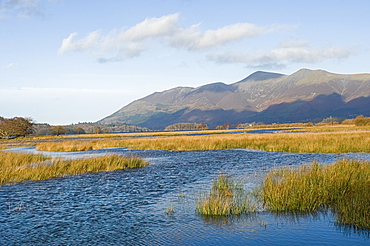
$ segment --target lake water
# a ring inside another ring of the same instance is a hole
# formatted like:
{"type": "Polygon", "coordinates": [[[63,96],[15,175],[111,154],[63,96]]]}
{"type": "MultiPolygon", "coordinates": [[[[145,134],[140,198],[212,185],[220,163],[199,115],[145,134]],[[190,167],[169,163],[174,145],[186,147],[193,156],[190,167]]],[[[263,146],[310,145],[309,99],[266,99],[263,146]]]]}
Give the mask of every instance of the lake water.
{"type": "MultiPolygon", "coordinates": [[[[200,192],[209,190],[213,179],[222,172],[240,178],[245,184],[245,189],[251,189],[260,183],[265,172],[274,167],[300,165],[317,161],[328,164],[342,158],[370,159],[370,154],[301,154],[266,152],[242,149],[209,151],[170,152],[166,151],[134,151],[123,148],[114,148],[105,150],[71,153],[49,153],[49,155],[59,155],[65,157],[79,157],[85,155],[119,154],[126,155],[134,154],[142,157],[149,161],[149,166],[137,169],[79,175],[34,182],[29,181],[21,183],[0,186],[0,245],[313,245],[370,245],[369,231],[356,231],[336,225],[335,219],[330,213],[300,216],[288,215],[277,215],[264,211],[250,215],[213,219],[206,219],[196,213],[194,200],[200,192]],[[167,208],[173,208],[174,214],[166,214],[167,208]]],[[[32,148],[19,148],[14,151],[37,152],[32,148]]]]}

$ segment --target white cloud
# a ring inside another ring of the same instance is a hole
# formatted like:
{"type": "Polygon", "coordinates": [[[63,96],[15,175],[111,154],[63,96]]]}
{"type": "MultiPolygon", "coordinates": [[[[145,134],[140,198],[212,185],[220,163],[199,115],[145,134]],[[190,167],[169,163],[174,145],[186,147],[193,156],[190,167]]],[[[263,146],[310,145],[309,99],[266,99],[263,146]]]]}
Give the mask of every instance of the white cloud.
{"type": "Polygon", "coordinates": [[[284,67],[289,63],[318,63],[326,60],[346,58],[357,53],[357,50],[353,48],[340,47],[318,48],[311,48],[308,41],[289,41],[280,44],[277,48],[270,51],[263,51],[239,53],[226,52],[222,53],[209,55],[207,58],[218,63],[243,63],[250,67],[269,68],[279,68],[284,67]]]}
{"type": "Polygon", "coordinates": [[[18,66],[18,63],[11,63],[3,67],[5,69],[10,69],[10,68],[18,66]]]}
{"type": "Polygon", "coordinates": [[[227,26],[214,30],[208,30],[203,33],[200,29],[200,24],[191,25],[190,27],[184,27],[179,25],[179,14],[177,13],[157,18],[148,18],[128,29],[116,30],[111,31],[108,35],[103,35],[100,30],[95,31],[90,33],[81,39],[77,39],[77,33],[72,33],[63,41],[58,53],[63,54],[69,52],[83,51],[99,57],[98,60],[102,62],[124,60],[122,59],[138,56],[144,51],[149,48],[148,40],[155,40],[166,44],[173,47],[191,50],[202,50],[207,49],[245,38],[252,38],[270,32],[276,32],[285,26],[259,27],[249,23],[239,23],[227,26]],[[102,58],[102,56],[109,56],[112,58],[102,58]]]}
{"type": "Polygon", "coordinates": [[[104,42],[100,34],[100,30],[98,30],[88,34],[85,38],[76,41],[75,39],[78,35],[78,33],[76,32],[72,33],[65,39],[63,39],[61,48],[59,49],[59,53],[63,53],[71,51],[77,51],[92,50],[97,48],[100,44],[104,42]]]}
{"type": "MultiPolygon", "coordinates": [[[[119,61],[141,55],[145,50],[150,49],[151,42],[156,41],[171,47],[193,51],[199,51],[208,50],[235,41],[248,38],[252,38],[266,34],[297,27],[295,26],[274,25],[267,27],[262,27],[249,23],[238,23],[211,30],[201,31],[201,24],[196,24],[186,27],[179,24],[180,15],[178,13],[155,18],[147,18],[143,21],[129,28],[118,30],[112,30],[108,34],[104,35],[101,30],[94,31],[81,38],[78,38],[78,32],[72,33],[63,41],[58,54],[64,54],[68,52],[85,52],[97,57],[98,62],[102,63],[119,61]]],[[[356,49],[343,47],[312,47],[308,41],[296,40],[291,40],[280,43],[275,49],[268,51],[226,52],[215,54],[208,54],[207,59],[220,63],[241,63],[251,67],[281,68],[291,63],[316,63],[332,59],[342,59],[347,57],[356,53],[356,49]]]]}
{"type": "Polygon", "coordinates": [[[140,41],[146,38],[166,36],[171,36],[179,30],[179,27],[177,23],[179,18],[179,14],[173,14],[171,15],[163,16],[159,18],[147,18],[142,22],[137,24],[131,28],[126,31],[123,31],[121,34],[124,40],[135,41],[140,41]]]}
{"type": "Polygon", "coordinates": [[[251,38],[267,33],[271,31],[271,29],[256,26],[252,24],[248,23],[239,23],[231,25],[215,30],[208,30],[203,33],[200,30],[199,25],[194,25],[187,29],[183,28],[177,32],[176,32],[174,36],[170,37],[170,41],[173,46],[187,49],[192,50],[200,50],[214,47],[245,38],[251,38]]]}

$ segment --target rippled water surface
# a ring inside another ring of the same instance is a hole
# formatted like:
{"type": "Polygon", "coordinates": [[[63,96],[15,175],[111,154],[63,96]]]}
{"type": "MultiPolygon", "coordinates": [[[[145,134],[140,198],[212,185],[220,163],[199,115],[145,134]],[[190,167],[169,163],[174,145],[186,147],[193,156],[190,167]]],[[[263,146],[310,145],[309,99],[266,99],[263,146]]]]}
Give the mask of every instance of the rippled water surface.
{"type": "MultiPolygon", "coordinates": [[[[184,152],[152,151],[132,151],[122,148],[115,148],[96,151],[84,152],[90,155],[113,153],[125,155],[134,154],[146,158],[151,165],[138,169],[80,175],[35,182],[27,182],[0,186],[0,245],[310,245],[314,244],[329,245],[363,245],[370,244],[370,240],[367,232],[356,232],[338,227],[332,214],[321,214],[306,216],[283,215],[278,216],[267,212],[261,212],[252,215],[208,220],[196,214],[194,200],[200,192],[209,189],[214,178],[221,172],[236,176],[244,181],[246,189],[258,185],[266,170],[284,165],[299,165],[317,160],[322,163],[331,163],[340,158],[350,157],[362,159],[370,159],[370,155],[358,154],[337,155],[331,154],[304,154],[276,153],[237,149],[231,150],[184,152]],[[174,214],[165,213],[169,208],[173,208],[174,214]]],[[[65,157],[81,156],[81,153],[63,153],[65,157]]],[[[34,152],[33,148],[23,148],[22,151],[34,152]]]]}

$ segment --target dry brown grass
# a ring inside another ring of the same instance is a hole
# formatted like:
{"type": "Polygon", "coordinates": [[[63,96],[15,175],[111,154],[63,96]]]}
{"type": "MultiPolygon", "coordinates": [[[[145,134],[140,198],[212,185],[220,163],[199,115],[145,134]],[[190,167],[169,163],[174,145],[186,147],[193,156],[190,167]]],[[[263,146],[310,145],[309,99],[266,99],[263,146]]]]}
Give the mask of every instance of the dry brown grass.
{"type": "Polygon", "coordinates": [[[293,133],[248,134],[243,133],[237,134],[208,135],[196,136],[149,137],[141,138],[131,138],[119,140],[104,140],[84,141],[78,140],[62,142],[46,143],[41,143],[37,145],[37,150],[56,151],[77,151],[92,150],[110,147],[130,147],[139,150],[166,150],[173,151],[235,149],[236,148],[247,148],[267,151],[284,152],[309,153],[338,153],[361,152],[370,153],[370,131],[341,131],[339,132],[315,132],[293,133]]]}
{"type": "Polygon", "coordinates": [[[272,171],[268,174],[264,181],[262,192],[263,200],[268,209],[274,211],[290,211],[311,212],[329,208],[332,210],[336,217],[338,223],[364,229],[370,229],[370,161],[351,160],[347,159],[338,161],[331,165],[322,165],[315,163],[297,168],[285,168],[272,171]]]}
{"type": "Polygon", "coordinates": [[[43,180],[52,178],[91,172],[111,171],[121,169],[144,167],[149,164],[147,162],[137,157],[125,157],[117,155],[110,155],[99,157],[76,159],[55,159],[47,158],[41,155],[18,153],[4,152],[0,151],[0,184],[19,182],[26,180],[43,180]]]}
{"type": "Polygon", "coordinates": [[[256,205],[252,202],[251,195],[245,191],[244,191],[242,183],[238,182],[234,179],[224,174],[220,174],[217,178],[213,180],[213,185],[209,193],[207,193],[197,199],[196,211],[200,214],[206,216],[215,216],[234,215],[238,215],[244,213],[248,213],[257,211],[256,205]]]}

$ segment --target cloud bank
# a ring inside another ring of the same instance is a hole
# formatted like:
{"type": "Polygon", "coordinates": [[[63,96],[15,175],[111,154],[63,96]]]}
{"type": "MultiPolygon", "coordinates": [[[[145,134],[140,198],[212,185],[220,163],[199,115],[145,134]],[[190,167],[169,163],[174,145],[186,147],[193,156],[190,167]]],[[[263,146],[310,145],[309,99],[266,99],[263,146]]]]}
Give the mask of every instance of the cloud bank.
{"type": "Polygon", "coordinates": [[[357,48],[340,47],[318,48],[311,47],[308,41],[289,41],[280,44],[277,48],[269,51],[250,51],[238,53],[230,52],[226,52],[208,55],[207,58],[212,61],[219,63],[241,63],[253,68],[282,68],[286,67],[288,63],[301,63],[312,64],[333,59],[343,59],[348,57],[357,53],[357,48]]]}
{"type": "Polygon", "coordinates": [[[200,28],[200,24],[191,25],[190,27],[184,27],[179,24],[179,14],[177,13],[157,18],[148,18],[132,27],[126,30],[112,30],[108,35],[103,35],[101,30],[97,30],[88,34],[85,37],[78,39],[78,32],[72,33],[62,41],[62,44],[58,52],[62,54],[69,52],[86,52],[99,57],[100,62],[116,61],[138,56],[144,51],[150,48],[149,43],[150,40],[155,40],[165,44],[171,47],[193,51],[200,51],[223,45],[227,43],[246,38],[252,38],[264,34],[277,31],[285,27],[283,26],[261,27],[248,23],[238,23],[220,28],[215,30],[209,30],[202,32],[200,28]],[[110,58],[100,58],[111,54],[115,55],[110,58]]]}
{"type": "MultiPolygon", "coordinates": [[[[205,51],[212,52],[212,49],[238,40],[247,39],[292,28],[292,26],[274,25],[267,27],[263,27],[248,23],[238,23],[222,27],[218,29],[202,31],[199,24],[195,24],[188,27],[181,26],[179,23],[179,14],[178,13],[155,18],[148,18],[141,22],[127,29],[113,30],[109,33],[104,35],[101,30],[94,31],[79,39],[77,32],[71,33],[68,37],[64,39],[58,53],[63,54],[70,52],[85,52],[97,57],[98,62],[103,63],[120,61],[138,56],[150,48],[150,44],[155,41],[170,47],[194,52],[205,51]]],[[[289,41],[280,44],[277,48],[269,51],[258,51],[210,53],[206,56],[208,60],[218,63],[241,63],[254,68],[280,68],[284,67],[289,63],[315,63],[330,59],[343,59],[357,52],[353,49],[341,47],[317,48],[311,48],[307,41],[289,41]]]]}

